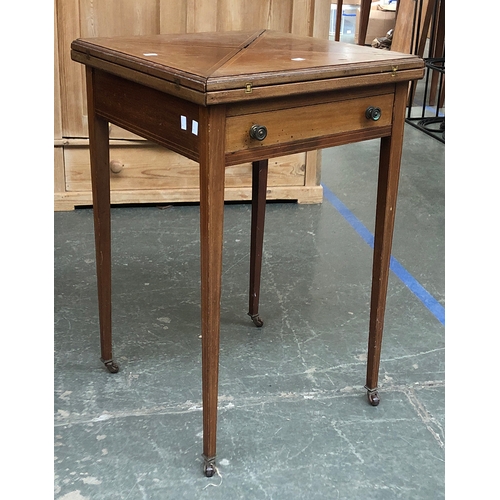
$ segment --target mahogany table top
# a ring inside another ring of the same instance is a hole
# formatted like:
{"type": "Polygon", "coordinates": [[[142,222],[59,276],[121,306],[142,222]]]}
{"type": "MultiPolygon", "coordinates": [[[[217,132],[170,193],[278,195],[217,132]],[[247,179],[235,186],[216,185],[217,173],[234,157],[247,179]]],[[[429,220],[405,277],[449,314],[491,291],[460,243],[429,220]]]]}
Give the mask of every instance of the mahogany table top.
{"type": "Polygon", "coordinates": [[[352,85],[352,77],[365,76],[364,85],[372,75],[375,83],[411,79],[422,73],[423,61],[415,56],[351,44],[300,36],[268,30],[259,30],[251,32],[231,32],[197,33],[78,39],[72,43],[72,59],[134,80],[149,79],[152,83],[166,82],[172,85],[169,92],[200,103],[200,95],[212,94],[212,100],[202,99],[204,104],[289,94],[291,84],[299,84],[295,92],[310,92],[329,89],[335,80],[337,87],[342,79],[348,79],[347,85],[352,85]],[[260,91],[251,95],[256,88],[260,91]]]}

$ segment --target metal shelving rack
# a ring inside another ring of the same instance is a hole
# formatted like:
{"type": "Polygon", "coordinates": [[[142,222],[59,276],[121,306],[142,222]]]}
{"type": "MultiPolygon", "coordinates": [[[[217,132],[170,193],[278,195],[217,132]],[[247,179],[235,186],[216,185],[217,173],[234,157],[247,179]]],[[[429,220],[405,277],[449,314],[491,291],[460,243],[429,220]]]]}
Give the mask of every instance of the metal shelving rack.
{"type": "Polygon", "coordinates": [[[415,117],[411,117],[414,103],[413,92],[409,93],[412,97],[408,105],[406,122],[442,142],[445,143],[445,118],[442,103],[442,99],[444,86],[445,64],[445,58],[425,58],[426,74],[425,78],[424,97],[421,108],[421,116],[415,117]],[[437,76],[437,96],[433,89],[433,84],[436,80],[437,76]]]}
{"type": "Polygon", "coordinates": [[[406,122],[443,143],[445,142],[445,124],[444,101],[445,71],[444,30],[444,12],[445,0],[414,0],[415,4],[414,11],[412,33],[411,53],[422,56],[426,51],[427,55],[424,59],[426,70],[426,74],[423,81],[411,82],[408,102],[406,122]],[[429,33],[431,38],[426,39],[429,33]]]}

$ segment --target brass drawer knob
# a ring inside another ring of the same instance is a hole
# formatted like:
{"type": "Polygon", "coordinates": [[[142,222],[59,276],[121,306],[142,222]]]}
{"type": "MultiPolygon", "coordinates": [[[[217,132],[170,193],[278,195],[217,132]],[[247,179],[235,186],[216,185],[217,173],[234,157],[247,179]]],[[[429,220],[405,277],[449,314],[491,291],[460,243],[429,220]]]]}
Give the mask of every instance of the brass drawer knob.
{"type": "Polygon", "coordinates": [[[380,119],[382,112],[380,108],[371,106],[366,109],[365,113],[365,117],[374,121],[378,121],[380,119]]]}
{"type": "Polygon", "coordinates": [[[257,125],[259,124],[254,124],[251,128],[249,132],[250,137],[257,140],[261,141],[265,139],[267,135],[267,129],[265,126],[257,125]]]}

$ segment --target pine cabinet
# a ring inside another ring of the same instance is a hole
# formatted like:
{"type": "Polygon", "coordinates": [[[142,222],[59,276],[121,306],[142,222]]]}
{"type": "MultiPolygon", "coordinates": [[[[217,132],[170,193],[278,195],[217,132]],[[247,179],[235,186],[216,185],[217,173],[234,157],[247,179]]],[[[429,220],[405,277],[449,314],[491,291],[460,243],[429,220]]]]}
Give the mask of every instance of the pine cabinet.
{"type": "MultiPolygon", "coordinates": [[[[253,0],[247,3],[236,0],[56,0],[54,12],[55,17],[54,98],[55,105],[54,134],[54,210],[72,210],[75,206],[92,205],[85,86],[83,67],[70,59],[70,44],[76,38],[111,36],[214,31],[249,30],[264,28],[327,39],[329,34],[330,12],[330,0],[253,0]]],[[[199,201],[198,165],[194,162],[132,134],[114,125],[110,125],[110,166],[112,203],[162,203],[199,201]]],[[[268,199],[296,200],[301,203],[319,203],[322,199],[322,188],[320,184],[320,152],[312,151],[272,159],[269,163],[268,199]]],[[[225,200],[249,200],[251,196],[251,165],[247,163],[226,168],[225,200]]]]}

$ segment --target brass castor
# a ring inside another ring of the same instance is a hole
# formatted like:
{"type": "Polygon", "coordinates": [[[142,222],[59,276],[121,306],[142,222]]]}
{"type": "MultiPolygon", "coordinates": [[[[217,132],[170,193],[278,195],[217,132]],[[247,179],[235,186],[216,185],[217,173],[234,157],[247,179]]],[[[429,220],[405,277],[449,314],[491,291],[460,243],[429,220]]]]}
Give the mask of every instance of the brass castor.
{"type": "Polygon", "coordinates": [[[214,475],[216,471],[215,461],[215,457],[208,459],[206,457],[202,457],[204,458],[204,472],[205,476],[209,478],[214,476],[214,475]]]}
{"type": "Polygon", "coordinates": [[[367,390],[367,397],[370,404],[370,405],[374,406],[378,406],[380,402],[380,399],[377,388],[373,390],[367,390]]]}
{"type": "Polygon", "coordinates": [[[253,315],[249,313],[248,314],[251,318],[255,326],[260,327],[264,326],[263,325],[263,320],[258,316],[260,315],[256,314],[253,315]]]}
{"type": "Polygon", "coordinates": [[[110,373],[116,373],[119,371],[119,367],[117,363],[116,363],[112,360],[108,360],[110,361],[103,361],[104,364],[107,369],[110,373]]]}

